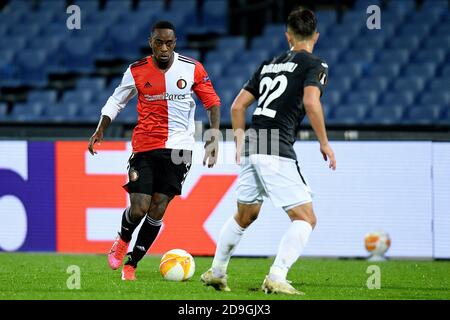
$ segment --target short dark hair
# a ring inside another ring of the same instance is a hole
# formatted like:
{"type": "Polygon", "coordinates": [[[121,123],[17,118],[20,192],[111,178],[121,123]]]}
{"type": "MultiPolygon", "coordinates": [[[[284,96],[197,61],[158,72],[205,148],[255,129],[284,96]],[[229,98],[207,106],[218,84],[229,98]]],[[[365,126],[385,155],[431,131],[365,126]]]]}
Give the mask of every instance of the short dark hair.
{"type": "Polygon", "coordinates": [[[173,30],[174,34],[176,34],[176,30],[174,25],[170,22],[165,20],[160,20],[153,24],[151,31],[151,33],[152,35],[156,28],[157,29],[169,29],[173,30]]]}
{"type": "Polygon", "coordinates": [[[295,8],[289,15],[287,21],[287,27],[298,37],[303,39],[311,37],[317,29],[317,20],[314,14],[311,10],[303,8],[295,8]]]}

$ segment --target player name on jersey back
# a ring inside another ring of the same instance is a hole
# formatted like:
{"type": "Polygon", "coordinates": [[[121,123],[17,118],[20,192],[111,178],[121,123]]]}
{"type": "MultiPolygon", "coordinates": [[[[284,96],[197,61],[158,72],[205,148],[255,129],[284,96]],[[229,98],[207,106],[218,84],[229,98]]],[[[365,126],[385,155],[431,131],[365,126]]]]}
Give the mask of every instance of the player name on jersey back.
{"type": "Polygon", "coordinates": [[[298,64],[293,62],[288,62],[286,63],[274,64],[264,65],[261,71],[261,74],[270,73],[290,72],[293,72],[298,66],[298,64]]]}

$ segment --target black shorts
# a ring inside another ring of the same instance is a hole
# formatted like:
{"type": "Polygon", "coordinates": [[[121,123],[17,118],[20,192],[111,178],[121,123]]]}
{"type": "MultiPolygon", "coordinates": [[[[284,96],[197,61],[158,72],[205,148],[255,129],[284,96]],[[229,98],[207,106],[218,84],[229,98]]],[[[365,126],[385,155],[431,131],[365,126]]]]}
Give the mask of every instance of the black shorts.
{"type": "Polygon", "coordinates": [[[141,193],[151,195],[154,193],[160,193],[168,195],[181,195],[182,185],[190,168],[192,159],[192,151],[185,150],[165,149],[157,149],[150,151],[132,154],[128,162],[128,183],[122,187],[129,193],[141,193]]]}

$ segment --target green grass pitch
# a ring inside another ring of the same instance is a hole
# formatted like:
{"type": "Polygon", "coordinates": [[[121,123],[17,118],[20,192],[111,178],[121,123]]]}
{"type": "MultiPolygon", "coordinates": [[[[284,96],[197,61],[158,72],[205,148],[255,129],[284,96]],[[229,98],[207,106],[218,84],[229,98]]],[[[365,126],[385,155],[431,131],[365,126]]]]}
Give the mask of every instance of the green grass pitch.
{"type": "Polygon", "coordinates": [[[203,286],[199,280],[200,274],[210,267],[211,257],[195,257],[196,271],[192,279],[185,282],[171,282],[163,280],[159,273],[159,256],[146,256],[137,269],[137,282],[125,282],[120,279],[120,271],[111,271],[107,265],[106,256],[96,255],[76,255],[20,253],[0,253],[0,300],[9,299],[75,299],[80,300],[103,299],[196,300],[225,300],[314,299],[345,300],[354,299],[450,299],[450,261],[418,261],[396,260],[374,263],[361,260],[349,260],[301,258],[294,265],[288,275],[294,286],[305,292],[306,296],[267,295],[258,290],[274,258],[232,258],[229,267],[229,284],[232,292],[216,292],[213,288],[203,286]],[[368,279],[372,274],[367,272],[367,268],[373,264],[379,265],[381,274],[381,288],[369,290],[366,284],[368,279]],[[68,289],[67,282],[72,273],[67,273],[67,268],[72,265],[78,266],[80,271],[80,289],[68,289]]]}

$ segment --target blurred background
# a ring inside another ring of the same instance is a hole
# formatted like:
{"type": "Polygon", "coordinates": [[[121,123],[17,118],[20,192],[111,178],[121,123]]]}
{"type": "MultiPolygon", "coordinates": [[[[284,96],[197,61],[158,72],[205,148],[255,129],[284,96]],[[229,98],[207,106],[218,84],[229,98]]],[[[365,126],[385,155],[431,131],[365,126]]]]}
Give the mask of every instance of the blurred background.
{"type": "MultiPolygon", "coordinates": [[[[450,123],[450,23],[449,2],[445,0],[326,0],[315,1],[231,0],[0,0],[0,136],[13,137],[88,137],[98,120],[101,108],[120,81],[122,74],[129,64],[151,53],[147,40],[151,25],[160,18],[172,21],[177,29],[177,51],[200,61],[204,64],[223,102],[222,115],[223,127],[230,127],[230,104],[244,83],[263,60],[287,49],[284,21],[292,8],[300,4],[316,11],[321,35],[315,53],[327,61],[329,67],[329,83],[323,98],[324,110],[331,137],[339,139],[391,139],[448,139],[450,123]],[[368,30],[366,8],[373,3],[381,7],[381,29],[368,30]],[[65,24],[70,16],[65,9],[75,3],[81,10],[80,29],[69,30],[65,24]]],[[[121,114],[108,132],[109,138],[128,138],[136,120],[136,97],[121,114]]],[[[313,139],[306,118],[299,139],[313,139]]],[[[206,113],[200,105],[196,112],[196,119],[208,124],[206,113]]]]}
{"type": "MultiPolygon", "coordinates": [[[[300,164],[316,194],[314,200],[319,222],[304,255],[358,257],[365,256],[364,235],[375,230],[386,230],[393,240],[388,255],[399,257],[450,258],[450,49],[450,9],[448,0],[318,0],[314,1],[242,0],[0,0],[0,141],[0,222],[0,251],[107,252],[115,235],[129,197],[120,187],[127,180],[126,166],[131,150],[128,141],[137,119],[135,97],[107,130],[104,143],[95,157],[87,155],[87,142],[98,122],[101,109],[117,85],[129,64],[151,53],[147,41],[152,23],[163,18],[172,21],[177,29],[177,52],[203,62],[222,101],[222,128],[230,128],[230,108],[233,98],[262,61],[288,49],[284,34],[286,17],[293,6],[302,5],[316,11],[320,36],[315,52],[329,64],[329,82],[322,99],[329,136],[338,159],[338,171],[330,173],[322,159],[307,119],[302,124],[298,139],[295,145],[300,164]],[[381,29],[367,29],[367,7],[374,4],[381,9],[381,29]],[[72,3],[81,9],[80,29],[67,29],[67,22],[73,12],[65,12],[72,3]]],[[[196,254],[212,255],[221,226],[235,209],[235,181],[238,170],[233,161],[234,144],[224,142],[219,158],[222,162],[212,169],[202,168],[203,145],[198,141],[194,154],[198,161],[192,168],[183,187],[183,195],[172,202],[165,218],[166,227],[150,252],[159,253],[177,246],[196,254]]],[[[262,214],[236,253],[243,255],[272,255],[290,220],[267,201],[262,214]]],[[[208,126],[207,114],[199,102],[195,118],[201,122],[198,129],[208,126]]]]}

